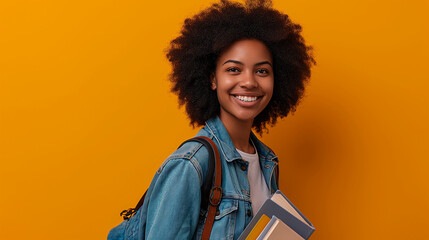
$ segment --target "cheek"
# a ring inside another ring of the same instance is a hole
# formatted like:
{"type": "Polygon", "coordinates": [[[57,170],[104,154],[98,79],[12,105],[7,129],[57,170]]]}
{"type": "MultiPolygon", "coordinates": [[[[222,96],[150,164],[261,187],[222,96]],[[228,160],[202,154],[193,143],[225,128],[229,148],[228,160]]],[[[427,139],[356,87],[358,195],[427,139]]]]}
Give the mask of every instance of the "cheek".
{"type": "Polygon", "coordinates": [[[261,86],[264,90],[264,91],[267,95],[268,96],[271,98],[272,94],[273,96],[274,83],[273,79],[268,80],[270,81],[264,81],[261,85],[261,86]]]}
{"type": "Polygon", "coordinates": [[[227,91],[233,88],[234,84],[233,79],[229,76],[221,76],[217,78],[216,84],[218,91],[227,91]]]}

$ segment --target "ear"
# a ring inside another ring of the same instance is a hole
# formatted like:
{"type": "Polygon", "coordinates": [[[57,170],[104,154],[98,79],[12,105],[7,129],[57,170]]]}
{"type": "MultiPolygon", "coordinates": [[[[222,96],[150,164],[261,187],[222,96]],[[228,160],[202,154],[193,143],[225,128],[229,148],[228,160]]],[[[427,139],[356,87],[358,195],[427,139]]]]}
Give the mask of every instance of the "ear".
{"type": "Polygon", "coordinates": [[[216,90],[217,87],[216,82],[216,78],[214,73],[213,72],[210,76],[211,88],[212,90],[216,90]]]}

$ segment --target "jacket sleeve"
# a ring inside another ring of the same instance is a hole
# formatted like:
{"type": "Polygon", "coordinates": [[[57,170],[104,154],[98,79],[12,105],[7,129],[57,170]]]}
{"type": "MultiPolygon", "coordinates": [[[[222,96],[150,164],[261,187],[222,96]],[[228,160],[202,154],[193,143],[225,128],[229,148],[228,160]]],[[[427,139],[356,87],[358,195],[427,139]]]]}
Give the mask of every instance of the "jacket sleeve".
{"type": "Polygon", "coordinates": [[[200,182],[200,178],[197,170],[191,161],[184,159],[170,159],[159,171],[159,176],[154,188],[148,204],[146,228],[145,235],[145,239],[191,239],[196,231],[199,218],[201,197],[200,182]]]}

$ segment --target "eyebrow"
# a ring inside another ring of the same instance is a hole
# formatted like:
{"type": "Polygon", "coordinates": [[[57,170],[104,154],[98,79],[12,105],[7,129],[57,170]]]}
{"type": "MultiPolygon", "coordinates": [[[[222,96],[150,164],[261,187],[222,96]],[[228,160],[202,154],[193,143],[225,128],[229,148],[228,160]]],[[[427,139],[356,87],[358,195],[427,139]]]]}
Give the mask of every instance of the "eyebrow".
{"type": "MultiPolygon", "coordinates": [[[[245,64],[239,61],[233,60],[229,60],[225,61],[222,65],[226,64],[226,63],[230,62],[242,65],[243,65],[245,64]]],[[[272,68],[272,64],[268,61],[264,61],[262,62],[256,63],[255,66],[257,66],[267,64],[271,66],[272,68]]]]}

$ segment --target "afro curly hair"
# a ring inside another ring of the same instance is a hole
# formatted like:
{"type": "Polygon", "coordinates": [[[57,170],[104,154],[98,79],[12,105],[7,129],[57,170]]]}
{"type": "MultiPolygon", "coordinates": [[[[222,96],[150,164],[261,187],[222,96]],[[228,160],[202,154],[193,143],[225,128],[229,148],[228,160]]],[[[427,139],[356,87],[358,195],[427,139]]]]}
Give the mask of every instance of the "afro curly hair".
{"type": "Polygon", "coordinates": [[[170,78],[173,85],[171,91],[178,95],[179,106],[186,105],[186,110],[192,125],[204,125],[207,120],[218,115],[220,111],[220,107],[216,92],[211,89],[210,76],[216,69],[216,63],[221,53],[235,42],[244,39],[256,39],[264,43],[270,51],[273,59],[274,88],[272,99],[263,111],[254,119],[253,127],[260,135],[267,124],[274,125],[278,117],[282,118],[294,111],[304,92],[305,85],[311,74],[311,68],[315,61],[312,54],[312,48],[306,44],[301,34],[301,26],[292,22],[287,15],[273,9],[271,1],[261,0],[247,0],[245,4],[238,3],[225,0],[221,0],[191,18],[185,20],[180,35],[171,42],[166,55],[172,66],[172,71],[170,78]]]}

